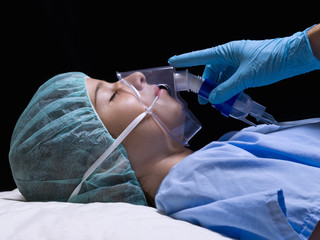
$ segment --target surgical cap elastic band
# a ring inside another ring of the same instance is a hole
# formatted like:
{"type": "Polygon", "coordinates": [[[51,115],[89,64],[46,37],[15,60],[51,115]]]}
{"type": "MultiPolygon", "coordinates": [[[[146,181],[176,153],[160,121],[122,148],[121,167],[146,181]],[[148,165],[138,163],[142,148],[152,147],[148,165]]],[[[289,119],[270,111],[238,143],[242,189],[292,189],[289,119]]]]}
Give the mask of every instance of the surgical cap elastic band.
{"type": "Polygon", "coordinates": [[[81,181],[74,190],[70,196],[68,200],[69,203],[73,197],[77,195],[80,191],[83,182],[99,167],[102,163],[118,146],[128,135],[143,119],[147,114],[151,114],[151,110],[155,103],[158,99],[158,95],[154,100],[150,107],[148,108],[145,107],[145,111],[135,118],[128,126],[118,137],[102,155],[97,159],[85,173],[81,181]]]}

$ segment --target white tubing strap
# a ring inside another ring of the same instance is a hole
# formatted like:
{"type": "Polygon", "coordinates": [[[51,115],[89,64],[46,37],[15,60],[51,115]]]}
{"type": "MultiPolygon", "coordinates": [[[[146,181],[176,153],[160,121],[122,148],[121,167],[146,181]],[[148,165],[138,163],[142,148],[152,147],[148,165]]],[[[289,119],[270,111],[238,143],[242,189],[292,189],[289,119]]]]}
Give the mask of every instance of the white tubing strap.
{"type": "Polygon", "coordinates": [[[68,202],[70,202],[72,198],[78,194],[81,188],[83,182],[99,167],[102,163],[118,146],[128,135],[143,119],[147,114],[151,114],[151,110],[155,103],[158,99],[158,95],[154,100],[150,107],[148,108],[145,107],[145,112],[142,113],[133,120],[128,126],[109,147],[91,166],[85,173],[81,181],[74,190],[71,194],[68,200],[68,202]]]}

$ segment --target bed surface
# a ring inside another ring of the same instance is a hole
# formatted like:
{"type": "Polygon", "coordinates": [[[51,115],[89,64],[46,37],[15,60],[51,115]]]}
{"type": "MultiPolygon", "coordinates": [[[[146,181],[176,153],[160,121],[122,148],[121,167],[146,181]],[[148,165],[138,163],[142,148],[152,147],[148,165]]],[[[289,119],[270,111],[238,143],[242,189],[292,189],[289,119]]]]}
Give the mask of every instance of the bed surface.
{"type": "Polygon", "coordinates": [[[139,206],[123,203],[97,203],[83,204],[52,202],[27,202],[17,189],[16,190],[5,192],[0,192],[0,219],[1,239],[89,239],[108,239],[127,240],[140,239],[138,240],[151,239],[156,240],[160,239],[209,240],[223,240],[230,239],[219,234],[197,226],[181,221],[173,219],[160,213],[156,209],[149,207],[139,206]]]}

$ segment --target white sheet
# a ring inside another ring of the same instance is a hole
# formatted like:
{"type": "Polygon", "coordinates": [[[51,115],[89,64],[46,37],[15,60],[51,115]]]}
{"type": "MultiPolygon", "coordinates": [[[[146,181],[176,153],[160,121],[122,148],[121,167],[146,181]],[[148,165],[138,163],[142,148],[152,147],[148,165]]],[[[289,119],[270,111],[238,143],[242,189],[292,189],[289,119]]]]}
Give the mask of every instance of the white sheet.
{"type": "Polygon", "coordinates": [[[25,240],[32,239],[75,239],[98,240],[102,239],[119,240],[133,240],[137,239],[142,240],[146,239],[161,240],[167,239],[202,240],[223,240],[230,239],[219,234],[183,221],[175,220],[167,216],[160,214],[156,209],[148,207],[131,205],[124,203],[98,203],[82,204],[51,202],[26,202],[20,193],[17,189],[9,192],[0,192],[0,233],[1,239],[21,239],[25,240]]]}

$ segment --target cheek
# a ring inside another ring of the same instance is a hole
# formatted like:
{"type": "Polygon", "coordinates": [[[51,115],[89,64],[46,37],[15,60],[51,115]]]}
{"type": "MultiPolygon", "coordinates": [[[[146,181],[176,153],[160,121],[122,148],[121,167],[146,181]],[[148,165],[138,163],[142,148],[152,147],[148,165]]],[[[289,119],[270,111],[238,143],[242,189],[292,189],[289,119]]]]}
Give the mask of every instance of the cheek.
{"type": "MultiPolygon", "coordinates": [[[[148,146],[149,151],[153,146],[157,146],[160,142],[165,143],[169,146],[173,144],[172,142],[176,143],[161,126],[158,121],[148,114],[132,131],[122,142],[126,150],[131,149],[140,149],[141,146],[148,146]]],[[[170,130],[174,129],[184,123],[184,115],[181,104],[175,101],[170,102],[166,101],[158,101],[155,105],[152,111],[161,121],[166,127],[170,130]]]]}
{"type": "Polygon", "coordinates": [[[168,129],[173,129],[179,126],[184,123],[185,117],[183,110],[182,105],[176,101],[172,100],[173,101],[162,101],[157,104],[154,109],[153,112],[161,121],[168,129]]]}
{"type": "Polygon", "coordinates": [[[127,101],[120,101],[116,102],[111,106],[110,107],[109,111],[104,113],[103,121],[110,134],[111,134],[113,138],[117,138],[128,126],[135,118],[143,112],[143,110],[142,106],[138,103],[136,99],[131,99],[129,98],[125,100],[127,101]]]}
{"type": "Polygon", "coordinates": [[[129,145],[131,149],[139,149],[139,146],[143,145],[144,146],[148,146],[153,143],[156,145],[157,142],[162,141],[167,138],[169,137],[159,124],[152,116],[148,114],[145,117],[132,131],[128,136],[124,139],[123,144],[125,146],[126,150],[129,145]]]}

